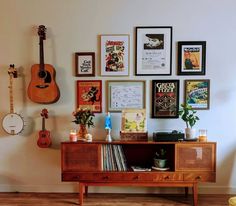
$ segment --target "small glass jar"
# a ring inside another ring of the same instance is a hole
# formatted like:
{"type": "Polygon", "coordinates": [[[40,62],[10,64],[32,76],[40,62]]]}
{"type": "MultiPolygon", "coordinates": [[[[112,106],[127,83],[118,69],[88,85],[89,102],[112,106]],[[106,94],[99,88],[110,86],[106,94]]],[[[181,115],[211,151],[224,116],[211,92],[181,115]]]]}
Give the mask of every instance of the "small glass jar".
{"type": "Polygon", "coordinates": [[[69,138],[71,142],[76,142],[77,140],[77,133],[76,129],[72,129],[71,131],[70,129],[70,133],[69,138]]]}
{"type": "Polygon", "coordinates": [[[199,138],[198,136],[199,142],[207,142],[207,130],[205,129],[200,129],[199,132],[199,138]]]}

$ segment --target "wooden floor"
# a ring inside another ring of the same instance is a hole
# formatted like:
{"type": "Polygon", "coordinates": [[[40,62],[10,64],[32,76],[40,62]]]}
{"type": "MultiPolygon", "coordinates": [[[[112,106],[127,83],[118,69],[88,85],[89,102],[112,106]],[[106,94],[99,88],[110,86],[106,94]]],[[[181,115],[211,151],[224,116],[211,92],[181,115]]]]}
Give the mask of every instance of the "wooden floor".
{"type": "MultiPolygon", "coordinates": [[[[190,194],[188,198],[186,198],[182,195],[160,195],[128,194],[89,194],[84,200],[84,206],[185,206],[192,205],[192,198],[190,194]]],[[[0,205],[3,206],[73,206],[78,205],[78,194],[62,193],[0,193],[0,205]]],[[[228,199],[233,195],[199,195],[199,202],[198,206],[228,206],[228,199]]]]}

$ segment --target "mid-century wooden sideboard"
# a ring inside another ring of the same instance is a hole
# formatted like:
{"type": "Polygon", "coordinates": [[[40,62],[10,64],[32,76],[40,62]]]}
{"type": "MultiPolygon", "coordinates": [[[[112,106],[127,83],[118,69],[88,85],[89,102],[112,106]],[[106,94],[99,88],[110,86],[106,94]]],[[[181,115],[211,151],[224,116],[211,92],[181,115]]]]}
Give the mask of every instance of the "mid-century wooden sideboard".
{"type": "Polygon", "coordinates": [[[85,142],[79,141],[77,142],[61,142],[61,159],[62,181],[79,182],[79,202],[82,206],[84,193],[87,194],[88,190],[88,186],[130,186],[165,187],[184,187],[186,195],[190,186],[193,190],[193,205],[197,206],[198,197],[198,182],[215,182],[216,178],[216,142],[155,142],[115,141],[110,143],[103,141],[85,142]],[[156,151],[162,148],[166,149],[169,169],[165,171],[160,171],[152,169],[151,171],[133,171],[130,166],[138,166],[144,168],[152,168],[153,164],[153,160],[156,151]],[[115,160],[119,161],[115,167],[115,160]],[[124,157],[120,154],[121,150],[124,157]],[[123,167],[125,162],[126,169],[123,167]]]}

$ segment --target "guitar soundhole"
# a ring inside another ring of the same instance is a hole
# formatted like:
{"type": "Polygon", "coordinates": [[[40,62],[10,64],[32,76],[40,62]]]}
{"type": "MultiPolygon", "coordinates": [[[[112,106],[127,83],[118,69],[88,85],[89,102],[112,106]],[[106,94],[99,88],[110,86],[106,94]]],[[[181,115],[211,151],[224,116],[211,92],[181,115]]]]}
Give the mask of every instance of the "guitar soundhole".
{"type": "Polygon", "coordinates": [[[47,76],[47,72],[45,71],[39,71],[38,76],[41,78],[45,79],[47,76]]]}

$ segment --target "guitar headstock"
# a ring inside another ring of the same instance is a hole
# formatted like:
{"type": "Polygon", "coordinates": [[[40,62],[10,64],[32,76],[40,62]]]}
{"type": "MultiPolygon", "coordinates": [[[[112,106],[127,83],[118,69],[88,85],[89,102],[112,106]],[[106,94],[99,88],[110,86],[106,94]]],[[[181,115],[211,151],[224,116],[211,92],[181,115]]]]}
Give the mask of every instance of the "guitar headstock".
{"type": "Polygon", "coordinates": [[[10,66],[8,70],[8,75],[9,73],[10,77],[17,78],[17,72],[14,66],[14,64],[10,64],[10,66]]]}
{"type": "Polygon", "coordinates": [[[45,107],[43,110],[42,108],[41,115],[43,118],[48,118],[48,111],[45,107]]]}
{"type": "Polygon", "coordinates": [[[39,25],[38,29],[38,33],[39,37],[43,39],[44,41],[46,38],[46,27],[43,25],[39,25]]]}

